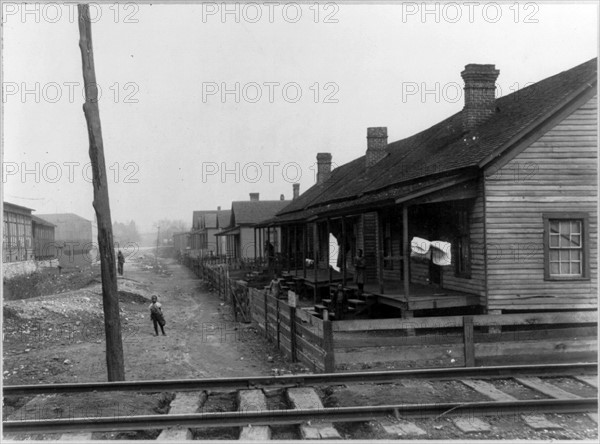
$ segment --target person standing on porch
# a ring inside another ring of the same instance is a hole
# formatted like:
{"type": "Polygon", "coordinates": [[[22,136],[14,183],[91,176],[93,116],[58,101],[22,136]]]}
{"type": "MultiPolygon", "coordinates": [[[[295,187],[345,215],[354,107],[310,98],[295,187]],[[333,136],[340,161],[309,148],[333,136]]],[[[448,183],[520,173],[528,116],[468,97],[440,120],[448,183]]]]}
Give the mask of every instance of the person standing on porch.
{"type": "Polygon", "coordinates": [[[363,255],[363,250],[358,248],[357,255],[354,260],[354,264],[355,272],[354,280],[358,287],[359,295],[363,294],[365,278],[366,261],[363,255]]]}

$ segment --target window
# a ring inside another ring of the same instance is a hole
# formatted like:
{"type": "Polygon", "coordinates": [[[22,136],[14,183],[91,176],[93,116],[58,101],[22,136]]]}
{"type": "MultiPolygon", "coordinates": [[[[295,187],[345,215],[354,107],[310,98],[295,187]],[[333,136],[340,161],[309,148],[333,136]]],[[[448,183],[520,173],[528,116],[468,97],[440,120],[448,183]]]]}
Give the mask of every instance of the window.
{"type": "Polygon", "coordinates": [[[585,279],[589,278],[589,253],[588,230],[588,219],[586,214],[578,213],[567,214],[561,213],[544,214],[544,240],[545,280],[562,280],[585,279]]]}
{"type": "Polygon", "coordinates": [[[393,260],[390,258],[393,256],[392,235],[392,224],[390,218],[384,222],[383,227],[383,239],[384,259],[383,263],[384,269],[391,270],[393,269],[393,260]]]}
{"type": "Polygon", "coordinates": [[[457,230],[457,233],[454,244],[455,270],[455,276],[466,278],[471,278],[471,261],[470,238],[469,213],[468,209],[460,209],[456,212],[457,222],[456,226],[457,230]]]}

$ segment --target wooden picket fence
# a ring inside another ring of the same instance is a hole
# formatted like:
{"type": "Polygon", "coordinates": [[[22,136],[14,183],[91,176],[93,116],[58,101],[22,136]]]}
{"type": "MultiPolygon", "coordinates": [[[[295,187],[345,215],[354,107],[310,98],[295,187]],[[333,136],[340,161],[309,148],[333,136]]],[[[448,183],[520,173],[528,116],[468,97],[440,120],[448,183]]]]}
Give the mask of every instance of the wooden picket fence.
{"type": "Polygon", "coordinates": [[[191,259],[187,265],[228,303],[232,305],[235,320],[241,322],[253,322],[268,341],[272,342],[291,362],[301,362],[316,372],[332,372],[338,369],[365,369],[375,367],[445,367],[585,361],[597,361],[598,311],[585,311],[430,317],[332,321],[320,319],[303,310],[289,305],[286,301],[272,296],[265,290],[247,287],[244,282],[230,278],[228,264],[213,264],[191,259]]]}
{"type": "Polygon", "coordinates": [[[337,364],[344,368],[366,364],[384,366],[392,363],[416,367],[440,367],[512,364],[526,364],[577,361],[597,361],[597,311],[566,312],[430,317],[403,319],[356,320],[335,322],[333,326],[335,358],[337,364]]]}
{"type": "Polygon", "coordinates": [[[272,296],[265,291],[254,289],[249,289],[249,293],[252,318],[267,339],[275,344],[282,353],[293,362],[301,362],[313,371],[320,372],[331,372],[335,371],[332,322],[322,320],[309,314],[301,309],[291,306],[285,301],[272,296]]]}

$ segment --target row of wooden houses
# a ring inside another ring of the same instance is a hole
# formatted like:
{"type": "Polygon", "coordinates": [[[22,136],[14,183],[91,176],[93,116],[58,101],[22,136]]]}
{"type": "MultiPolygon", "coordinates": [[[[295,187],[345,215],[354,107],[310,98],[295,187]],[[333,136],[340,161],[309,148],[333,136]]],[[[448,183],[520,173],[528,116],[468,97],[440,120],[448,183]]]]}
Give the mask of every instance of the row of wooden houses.
{"type": "MultiPolygon", "coordinates": [[[[598,166],[597,58],[506,96],[496,98],[495,84],[500,72],[492,65],[468,64],[461,74],[464,81],[465,99],[463,110],[411,137],[389,143],[386,127],[368,127],[365,155],[332,170],[330,153],[317,153],[318,172],[316,184],[290,201],[259,201],[257,195],[246,202],[233,202],[230,214],[211,216],[211,220],[223,220],[215,226],[213,254],[251,258],[268,255],[271,248],[283,258],[286,272],[310,284],[318,299],[336,282],[353,289],[357,251],[364,251],[365,273],[364,291],[377,296],[379,302],[400,309],[406,317],[416,310],[457,309],[491,313],[543,310],[597,310],[597,196],[598,166]]],[[[198,225],[196,231],[208,233],[198,225]]]]}

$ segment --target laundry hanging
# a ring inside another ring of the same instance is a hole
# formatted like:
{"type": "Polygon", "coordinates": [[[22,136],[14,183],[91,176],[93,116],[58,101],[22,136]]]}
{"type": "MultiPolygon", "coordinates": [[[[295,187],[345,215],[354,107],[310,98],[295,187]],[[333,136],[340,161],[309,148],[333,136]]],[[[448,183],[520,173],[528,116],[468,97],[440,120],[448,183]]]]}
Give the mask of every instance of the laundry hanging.
{"type": "Polygon", "coordinates": [[[442,241],[429,241],[425,239],[417,237],[413,237],[411,241],[411,257],[418,257],[432,260],[434,264],[441,266],[451,265],[451,243],[442,241]]]}

